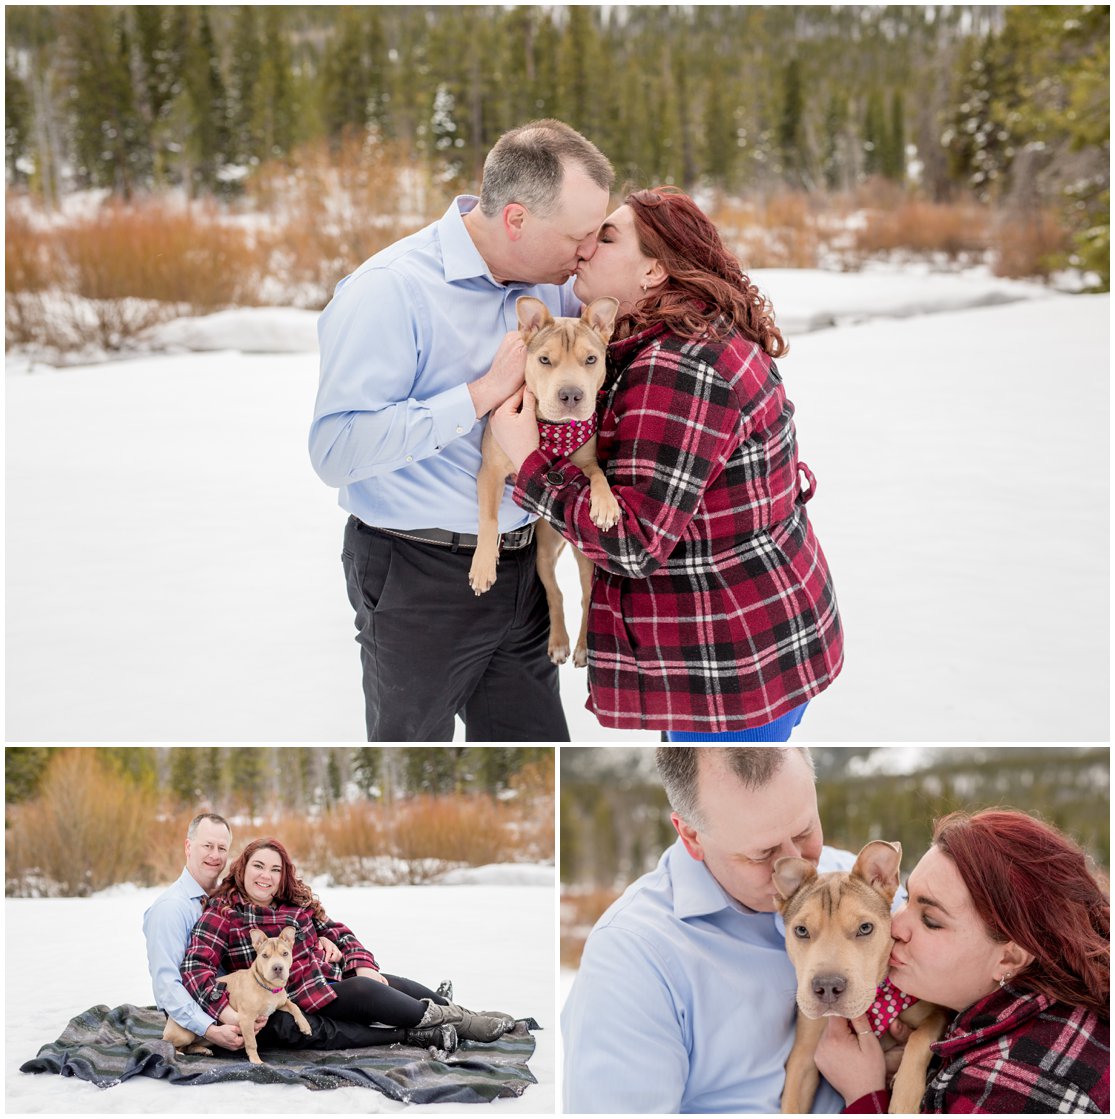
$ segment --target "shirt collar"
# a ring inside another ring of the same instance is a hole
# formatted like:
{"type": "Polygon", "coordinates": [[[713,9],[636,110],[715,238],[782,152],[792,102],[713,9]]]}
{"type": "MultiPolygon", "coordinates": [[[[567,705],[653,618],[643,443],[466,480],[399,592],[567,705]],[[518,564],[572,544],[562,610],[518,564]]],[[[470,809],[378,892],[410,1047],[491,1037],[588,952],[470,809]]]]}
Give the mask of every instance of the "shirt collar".
{"type": "Polygon", "coordinates": [[[711,873],[705,863],[691,857],[679,837],[671,851],[671,872],[675,915],[681,920],[712,915],[723,910],[731,910],[746,916],[772,917],[772,914],[761,914],[746,908],[728,894],[711,873]]]}
{"type": "Polygon", "coordinates": [[[179,880],[191,899],[198,898],[205,899],[208,895],[206,891],[193,877],[188,868],[184,868],[179,880]]]}
{"type": "Polygon", "coordinates": [[[471,195],[462,195],[454,198],[443,217],[438,222],[438,234],[441,245],[445,277],[448,282],[484,277],[495,283],[488,267],[476,247],[463,221],[463,215],[473,210],[479,204],[479,198],[471,195]]]}

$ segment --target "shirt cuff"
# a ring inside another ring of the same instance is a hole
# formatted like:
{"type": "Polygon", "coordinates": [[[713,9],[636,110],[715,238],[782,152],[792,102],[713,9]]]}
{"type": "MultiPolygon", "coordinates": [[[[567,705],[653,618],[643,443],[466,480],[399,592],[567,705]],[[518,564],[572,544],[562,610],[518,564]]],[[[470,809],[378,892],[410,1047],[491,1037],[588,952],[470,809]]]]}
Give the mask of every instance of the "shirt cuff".
{"type": "Polygon", "coordinates": [[[873,1114],[888,1114],[890,1099],[890,1093],[884,1090],[878,1090],[861,1097],[847,1105],[841,1113],[850,1114],[862,1113],[873,1114]]]}
{"type": "Polygon", "coordinates": [[[477,422],[474,405],[467,384],[461,384],[427,399],[425,403],[429,410],[433,425],[436,443],[439,450],[451,442],[470,432],[477,422]]]}
{"type": "Polygon", "coordinates": [[[565,456],[545,452],[540,449],[532,452],[522,464],[517,474],[513,496],[515,501],[525,509],[543,515],[550,511],[559,498],[564,501],[575,497],[578,490],[589,483],[587,477],[565,456]]]}

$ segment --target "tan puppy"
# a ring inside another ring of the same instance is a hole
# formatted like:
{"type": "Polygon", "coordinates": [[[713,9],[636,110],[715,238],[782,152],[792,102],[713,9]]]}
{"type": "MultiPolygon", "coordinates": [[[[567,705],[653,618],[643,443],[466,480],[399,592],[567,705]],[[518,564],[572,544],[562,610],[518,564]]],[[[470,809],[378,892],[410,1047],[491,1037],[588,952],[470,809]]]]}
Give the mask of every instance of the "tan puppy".
{"type": "MultiPolygon", "coordinates": [[[[599,298],[584,308],[580,318],[554,318],[541,300],[522,296],[516,301],[520,331],[527,345],[525,383],[537,399],[537,418],[556,439],[575,433],[577,425],[594,420],[597,395],[604,381],[606,348],[614,326],[619,301],[609,297],[599,298]]],[[[482,443],[483,460],[477,483],[479,510],[478,542],[468,580],[477,596],[487,591],[495,581],[499,552],[498,513],[505,481],[514,468],[487,428],[482,443]]],[[[569,636],[565,625],[562,597],[556,578],[556,562],[566,540],[542,518],[536,524],[538,573],[546,591],[550,617],[549,658],[558,665],[569,657],[569,636]]],[[[595,433],[567,456],[589,477],[591,491],[590,518],[599,528],[612,528],[620,519],[621,512],[596,458],[595,433]]],[[[587,616],[593,564],[575,550],[582,586],[582,620],[573,660],[579,668],[587,664],[587,616]]]]}
{"type": "MultiPolygon", "coordinates": [[[[874,840],[861,850],[852,871],[818,874],[813,864],[801,858],[781,858],[774,865],[773,881],[781,896],[779,906],[785,922],[787,950],[796,971],[798,1012],[795,1040],[788,1059],[782,1103],[782,1113],[810,1113],[819,1078],[813,1056],[828,1015],[853,1019],[865,1014],[876,1000],[876,991],[885,976],[892,945],[890,934],[890,906],[899,885],[900,844],[874,840]]],[[[931,1043],[941,1037],[948,1021],[943,1010],[920,1000],[898,1015],[912,1030],[891,1093],[890,1113],[916,1113],[923,1095],[931,1043]]],[[[885,1032],[880,1040],[884,1048],[894,1047],[893,1039],[885,1032]]]]}
{"type": "MultiPolygon", "coordinates": [[[[217,982],[227,984],[230,1004],[237,1014],[246,1052],[251,1063],[263,1064],[258,1052],[254,1022],[258,1017],[268,1017],[278,1009],[292,1014],[302,1034],[311,1034],[311,1029],[301,1010],[286,996],[285,985],[289,976],[295,937],[295,928],[287,927],[275,938],[269,938],[258,928],[251,929],[250,934],[257,956],[253,966],[218,978],[217,982]]],[[[212,1051],[198,1041],[198,1036],[168,1018],[162,1037],[186,1052],[212,1056],[212,1051]]]]}

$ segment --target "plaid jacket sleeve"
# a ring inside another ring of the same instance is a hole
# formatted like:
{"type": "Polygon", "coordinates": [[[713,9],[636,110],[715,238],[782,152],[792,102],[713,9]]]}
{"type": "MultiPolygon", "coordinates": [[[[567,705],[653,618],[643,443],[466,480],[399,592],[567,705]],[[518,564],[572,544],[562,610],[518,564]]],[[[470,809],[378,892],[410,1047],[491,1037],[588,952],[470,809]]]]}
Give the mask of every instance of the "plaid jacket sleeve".
{"type": "Polygon", "coordinates": [[[321,922],[315,918],[313,923],[319,937],[325,937],[335,942],[343,954],[342,971],[344,975],[354,974],[357,967],[370,967],[377,971],[381,970],[372,953],[364,947],[350,928],[343,923],[333,920],[321,922]]]}
{"type": "Polygon", "coordinates": [[[1042,1069],[1041,1063],[1017,1062],[1004,1058],[1003,1052],[986,1052],[958,1069],[947,1091],[949,1113],[984,1113],[1007,1114],[1042,1113],[1104,1113],[1093,1098],[1095,1085],[1088,1089],[1072,1075],[1057,1075],[1069,1070],[1074,1058],[1071,1053],[1062,1053],[1059,1060],[1042,1069]]]}
{"type": "Polygon", "coordinates": [[[191,935],[181,969],[183,983],[186,989],[199,1005],[216,1020],[228,1004],[227,986],[216,983],[217,977],[231,970],[228,955],[230,924],[226,911],[221,907],[209,907],[204,910],[191,935]]]}
{"type": "Polygon", "coordinates": [[[707,485],[719,474],[743,435],[740,403],[731,385],[697,349],[687,352],[652,347],[628,365],[614,410],[618,418],[614,442],[608,457],[607,476],[622,513],[619,525],[604,531],[591,522],[589,479],[565,457],[536,451],[525,460],[518,474],[514,497],[523,508],[541,515],[597,565],[617,575],[645,579],[669,557],[691,521],[707,485]]]}

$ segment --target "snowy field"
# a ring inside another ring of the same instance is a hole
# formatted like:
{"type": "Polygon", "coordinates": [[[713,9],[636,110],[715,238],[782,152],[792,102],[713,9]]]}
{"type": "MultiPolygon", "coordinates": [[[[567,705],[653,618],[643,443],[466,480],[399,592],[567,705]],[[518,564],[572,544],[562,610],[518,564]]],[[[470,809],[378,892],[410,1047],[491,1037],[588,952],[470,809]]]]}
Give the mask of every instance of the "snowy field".
{"type": "MultiPolygon", "coordinates": [[[[757,273],[791,339],[791,353],[780,363],[797,416],[801,453],[820,483],[809,510],[832,567],[847,635],[845,673],[810,708],[797,735],[801,741],[1106,741],[1109,705],[1109,296],[1067,296],[977,273],[943,274],[912,267],[851,274],[791,271],[757,273]]],[[[59,371],[15,357],[7,363],[7,737],[9,741],[354,741],[364,737],[359,661],[339,560],[344,515],[310,468],[305,443],[318,378],[313,313],[260,308],[170,324],[161,336],[169,351],[59,371]]],[[[654,741],[654,734],[606,731],[584,710],[585,674],[566,665],[560,678],[574,741],[654,741]]],[[[569,603],[578,601],[575,566],[567,554],[560,569],[569,603]]]]}
{"type": "Polygon", "coordinates": [[[449,977],[463,1006],[504,1010],[518,1017],[534,1016],[543,1029],[534,1034],[538,1046],[529,1066],[538,1081],[519,1098],[466,1108],[443,1105],[406,1105],[359,1086],[317,1092],[295,1085],[224,1084],[183,1086],[138,1076],[107,1091],[74,1078],[17,1071],[44,1043],[55,1040],[71,1017],[92,1005],[153,1004],[140,919],[159,889],[117,888],[87,900],[5,899],[6,949],[5,1113],[51,1114],[395,1113],[423,1109],[436,1116],[484,1113],[553,1114],[556,1108],[555,1078],[558,1028],[555,994],[556,888],[552,866],[479,868],[454,879],[474,884],[381,888],[316,888],[327,911],[351,926],[386,969],[433,985],[449,977]],[[77,949],[96,953],[86,959],[76,956],[77,949]]]}

